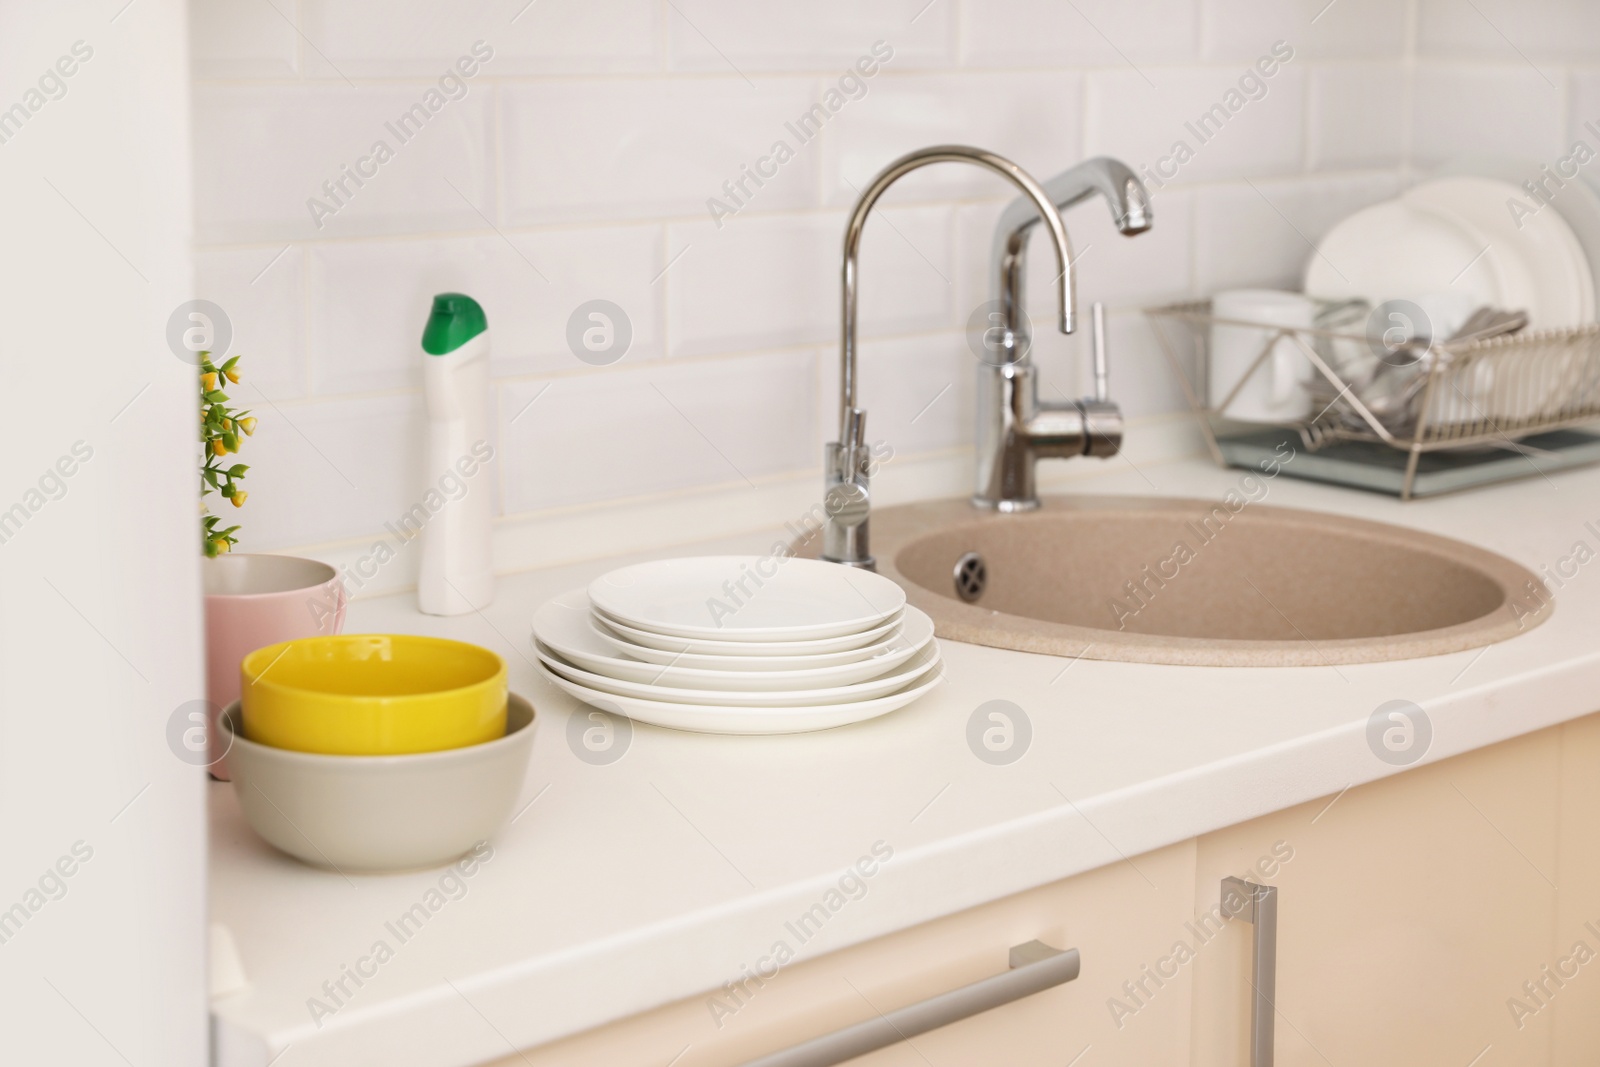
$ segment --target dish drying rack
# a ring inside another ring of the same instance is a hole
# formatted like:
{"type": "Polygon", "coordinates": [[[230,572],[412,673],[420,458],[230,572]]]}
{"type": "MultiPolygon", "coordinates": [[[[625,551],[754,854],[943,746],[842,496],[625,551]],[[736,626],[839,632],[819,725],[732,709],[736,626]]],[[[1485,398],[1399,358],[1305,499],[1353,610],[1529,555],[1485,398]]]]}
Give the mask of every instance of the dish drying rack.
{"type": "MultiPolygon", "coordinates": [[[[1431,343],[1417,373],[1426,377],[1401,414],[1380,418],[1362,399],[1348,367],[1350,353],[1373,353],[1367,335],[1337,321],[1338,303],[1319,303],[1320,319],[1334,317],[1333,325],[1300,327],[1213,317],[1209,299],[1145,309],[1145,314],[1199,424],[1213,458],[1222,466],[1229,466],[1217,425],[1239,424],[1223,415],[1249,379],[1271,359],[1280,340],[1288,340],[1315,370],[1309,390],[1315,414],[1304,420],[1251,424],[1295,431],[1308,452],[1315,453],[1337,442],[1364,442],[1405,453],[1406,459],[1398,495],[1412,500],[1420,461],[1430,453],[1504,449],[1530,458],[1551,453],[1519,442],[1536,436],[1600,420],[1600,324],[1562,330],[1530,331],[1485,340],[1431,343]],[[1209,348],[1213,325],[1245,326],[1263,331],[1263,344],[1253,361],[1213,406],[1207,399],[1219,392],[1211,388],[1209,348]]],[[[1543,472],[1531,462],[1522,477],[1543,472]]],[[[1361,307],[1359,325],[1365,324],[1365,306],[1361,307]]]]}

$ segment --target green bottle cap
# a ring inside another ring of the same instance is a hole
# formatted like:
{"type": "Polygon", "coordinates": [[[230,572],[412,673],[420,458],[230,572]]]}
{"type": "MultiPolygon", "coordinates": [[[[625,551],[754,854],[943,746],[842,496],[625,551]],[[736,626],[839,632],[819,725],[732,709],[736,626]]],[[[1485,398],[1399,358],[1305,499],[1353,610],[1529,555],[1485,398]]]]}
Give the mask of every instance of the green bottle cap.
{"type": "Polygon", "coordinates": [[[442,293],[434,297],[432,309],[422,337],[422,347],[427,354],[438,356],[454,351],[487,329],[486,317],[481,306],[472,297],[459,293],[442,293]]]}

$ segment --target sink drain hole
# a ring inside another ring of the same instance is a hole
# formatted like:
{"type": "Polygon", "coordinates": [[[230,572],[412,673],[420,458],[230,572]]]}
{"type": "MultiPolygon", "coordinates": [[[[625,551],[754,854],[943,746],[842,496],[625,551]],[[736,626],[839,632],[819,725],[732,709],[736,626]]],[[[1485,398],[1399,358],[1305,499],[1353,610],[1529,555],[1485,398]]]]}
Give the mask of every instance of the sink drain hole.
{"type": "Polygon", "coordinates": [[[961,556],[954,567],[953,574],[955,590],[960,599],[968,603],[974,603],[982,596],[987,582],[987,569],[983,557],[975,552],[968,552],[961,556]]]}

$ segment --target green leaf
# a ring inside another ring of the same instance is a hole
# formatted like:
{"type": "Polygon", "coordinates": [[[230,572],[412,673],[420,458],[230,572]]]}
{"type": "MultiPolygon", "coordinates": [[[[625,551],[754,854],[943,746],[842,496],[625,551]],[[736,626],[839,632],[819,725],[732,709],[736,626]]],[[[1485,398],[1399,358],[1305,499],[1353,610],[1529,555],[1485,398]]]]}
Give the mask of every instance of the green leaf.
{"type": "Polygon", "coordinates": [[[241,463],[234,465],[228,469],[227,474],[232,478],[241,478],[249,470],[249,466],[241,463]]]}

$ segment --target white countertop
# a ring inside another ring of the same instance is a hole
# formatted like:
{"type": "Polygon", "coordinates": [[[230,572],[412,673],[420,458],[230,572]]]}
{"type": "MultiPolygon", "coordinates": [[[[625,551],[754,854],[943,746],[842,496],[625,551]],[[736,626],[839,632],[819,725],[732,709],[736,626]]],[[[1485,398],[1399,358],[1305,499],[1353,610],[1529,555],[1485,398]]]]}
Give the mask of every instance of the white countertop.
{"type": "MultiPolygon", "coordinates": [[[[789,921],[880,839],[894,849],[864,897],[837,912],[800,958],[853,944],[1400,771],[1370,752],[1364,730],[1377,705],[1401,697],[1424,707],[1434,728],[1427,763],[1600,710],[1600,564],[1582,567],[1558,592],[1554,618],[1509,642],[1445,657],[1365,665],[1274,669],[1181,667],[1066,660],[944,641],[948,683],[905,710],[861,725],[808,735],[750,738],[698,735],[637,726],[625,756],[606,767],[581,762],[568,747],[564,726],[577,703],[539,678],[530,660],[529,618],[537,604],[626,560],[609,560],[507,576],[486,615],[438,619],[418,614],[411,593],[352,604],[346,631],[417,631],[481,642],[507,657],[513,689],[532,698],[541,715],[521,815],[493,843],[493,857],[319,1027],[307,1002],[388,934],[384,926],[439,885],[439,872],[347,878],[310,869],[271,850],[244,825],[229,785],[211,786],[211,909],[233,935],[250,987],[214,1002],[219,1067],[303,1067],[466,1067],[722,985],[767,951],[789,921]],[[992,767],[966,746],[967,719],[980,703],[999,698],[1021,705],[1034,727],[1031,747],[1018,763],[992,767]]],[[[1333,511],[1424,529],[1496,550],[1537,571],[1569,555],[1578,540],[1600,550],[1600,470],[1589,469],[1416,503],[1278,478],[1266,503],[1333,511]]],[[[1082,491],[1219,497],[1242,473],[1189,461],[1133,469],[1124,462],[1082,491]]],[[[774,535],[761,533],[701,547],[713,551],[765,551],[774,535]]]]}

